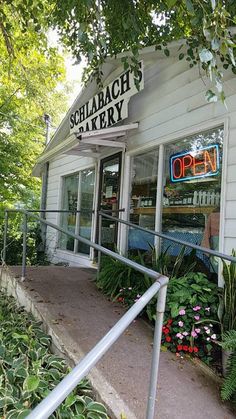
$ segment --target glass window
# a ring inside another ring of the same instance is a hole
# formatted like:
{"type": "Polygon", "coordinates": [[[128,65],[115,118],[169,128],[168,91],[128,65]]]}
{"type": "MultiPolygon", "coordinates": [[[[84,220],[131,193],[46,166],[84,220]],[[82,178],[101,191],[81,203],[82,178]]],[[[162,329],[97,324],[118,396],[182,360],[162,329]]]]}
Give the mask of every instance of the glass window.
{"type": "MultiPolygon", "coordinates": [[[[95,171],[93,167],[82,171],[76,174],[71,175],[64,178],[62,198],[62,209],[72,211],[68,213],[62,213],[61,218],[61,225],[66,229],[74,233],[78,233],[83,237],[89,239],[91,238],[92,215],[94,191],[95,171]]],[[[89,254],[89,246],[77,241],[65,234],[61,234],[59,243],[59,247],[63,249],[86,254],[89,254]]]]}
{"type": "MultiPolygon", "coordinates": [[[[81,172],[81,176],[80,199],[80,210],[81,212],[79,216],[79,235],[90,240],[91,238],[92,214],[94,195],[95,169],[88,169],[90,170],[85,170],[81,172]]],[[[89,246],[79,242],[76,250],[81,253],[89,254],[90,249],[89,246]]]]}
{"type": "MultiPolygon", "coordinates": [[[[158,150],[152,150],[152,151],[141,155],[135,156],[132,161],[132,165],[131,176],[132,176],[130,208],[130,221],[133,223],[148,229],[155,230],[155,224],[156,195],[157,185],[158,161],[158,150]]],[[[128,247],[131,249],[150,250],[154,243],[154,237],[147,233],[130,228],[129,233],[128,247]]]]}
{"type": "MultiPolygon", "coordinates": [[[[218,250],[219,238],[220,205],[221,187],[222,152],[223,148],[223,128],[216,128],[175,142],[166,146],[165,151],[164,188],[163,202],[162,225],[162,230],[175,238],[181,239],[185,241],[218,250]]],[[[167,240],[162,242],[162,250],[164,250],[169,246],[168,252],[175,256],[179,253],[181,246],[173,244],[173,242],[167,240]]],[[[213,261],[210,261],[210,271],[217,271],[213,261]]],[[[206,259],[206,255],[201,254],[196,255],[201,259],[206,259]]]]}
{"type": "MultiPolygon", "coordinates": [[[[62,199],[62,209],[71,211],[73,212],[67,213],[62,213],[61,218],[61,224],[63,228],[67,229],[75,234],[76,220],[76,214],[78,199],[78,194],[79,174],[74,175],[68,176],[64,178],[63,186],[62,199]]],[[[74,239],[70,237],[65,234],[61,234],[60,239],[60,248],[67,250],[74,250],[74,239]]]]}
{"type": "MultiPolygon", "coordinates": [[[[100,205],[102,210],[109,211],[109,214],[115,217],[120,215],[116,212],[119,208],[120,188],[121,153],[119,153],[114,156],[109,157],[101,161],[101,169],[100,173],[101,177],[100,188],[100,205]]],[[[102,221],[102,245],[113,250],[116,248],[117,236],[117,223],[114,223],[110,220],[103,218],[102,221]]]]}

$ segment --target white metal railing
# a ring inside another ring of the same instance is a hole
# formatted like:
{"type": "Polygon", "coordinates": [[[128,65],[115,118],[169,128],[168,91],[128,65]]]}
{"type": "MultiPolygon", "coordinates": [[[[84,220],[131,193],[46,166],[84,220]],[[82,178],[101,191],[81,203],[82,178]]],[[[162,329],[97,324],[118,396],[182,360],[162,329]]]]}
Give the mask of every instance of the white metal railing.
{"type": "MultiPolygon", "coordinates": [[[[156,316],[152,358],[146,419],[154,419],[155,403],[156,399],[158,374],[162,331],[163,319],[165,308],[168,278],[158,273],[123,256],[101,246],[50,222],[32,212],[24,210],[13,210],[13,212],[19,212],[23,214],[23,245],[22,268],[22,280],[25,280],[26,268],[27,240],[27,224],[29,217],[32,217],[41,223],[65,234],[95,249],[99,252],[109,256],[152,278],[154,282],[148,290],[143,295],[125,314],[116,324],[78,364],[50,393],[27,417],[27,419],[47,419],[65,399],[81,380],[111,347],[154,296],[157,296],[156,316]]],[[[4,238],[3,258],[6,258],[7,228],[8,230],[8,212],[6,211],[5,219],[4,238]]]]}

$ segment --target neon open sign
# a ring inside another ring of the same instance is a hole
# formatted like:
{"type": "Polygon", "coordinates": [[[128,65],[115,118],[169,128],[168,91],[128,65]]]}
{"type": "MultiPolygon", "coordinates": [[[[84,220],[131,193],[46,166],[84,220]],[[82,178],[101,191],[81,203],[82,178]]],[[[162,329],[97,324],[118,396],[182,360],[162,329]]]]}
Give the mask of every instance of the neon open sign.
{"type": "Polygon", "coordinates": [[[200,178],[217,175],[219,172],[219,148],[218,144],[214,144],[194,151],[188,151],[173,155],[170,158],[170,173],[172,182],[178,182],[200,178]]]}

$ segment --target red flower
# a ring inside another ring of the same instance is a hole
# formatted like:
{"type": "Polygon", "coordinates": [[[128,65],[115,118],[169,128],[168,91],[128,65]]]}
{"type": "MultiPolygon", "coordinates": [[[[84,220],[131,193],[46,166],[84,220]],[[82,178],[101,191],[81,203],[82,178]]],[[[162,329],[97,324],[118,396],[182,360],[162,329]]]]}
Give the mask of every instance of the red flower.
{"type": "Polygon", "coordinates": [[[193,350],[196,354],[199,350],[195,345],[193,348],[193,350]]]}
{"type": "Polygon", "coordinates": [[[193,351],[193,349],[190,345],[188,349],[191,354],[193,351]]]}
{"type": "Polygon", "coordinates": [[[118,297],[117,300],[119,302],[124,302],[124,297],[118,297]]]}
{"type": "Polygon", "coordinates": [[[188,349],[189,349],[187,345],[184,345],[183,348],[184,351],[188,351],[188,349]]]}
{"type": "Polygon", "coordinates": [[[166,339],[167,342],[171,342],[171,340],[172,340],[170,336],[167,336],[166,339]]]}
{"type": "Polygon", "coordinates": [[[168,319],[167,324],[169,326],[173,323],[173,319],[168,319]]]}
{"type": "Polygon", "coordinates": [[[164,328],[163,332],[166,336],[170,331],[168,328],[164,328]]]}
{"type": "Polygon", "coordinates": [[[183,349],[183,345],[177,345],[177,350],[180,351],[183,349]]]}

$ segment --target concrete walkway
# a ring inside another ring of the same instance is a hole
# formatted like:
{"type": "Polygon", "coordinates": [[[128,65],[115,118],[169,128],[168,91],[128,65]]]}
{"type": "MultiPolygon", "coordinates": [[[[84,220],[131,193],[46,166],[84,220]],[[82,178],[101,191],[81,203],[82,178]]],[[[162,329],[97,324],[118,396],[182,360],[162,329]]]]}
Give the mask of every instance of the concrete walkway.
{"type": "MultiPolygon", "coordinates": [[[[49,266],[27,268],[27,280],[22,284],[18,279],[20,275],[20,269],[15,267],[8,271],[2,272],[2,286],[8,287],[8,293],[15,294],[22,303],[47,325],[47,330],[52,336],[56,350],[61,352],[73,364],[79,361],[83,355],[87,353],[121,317],[125,310],[120,305],[108,301],[97,289],[93,279],[95,275],[93,271],[88,269],[49,266]]],[[[128,419],[145,419],[147,397],[152,347],[152,329],[139,318],[129,328],[114,346],[103,358],[89,376],[93,386],[103,400],[108,406],[111,417],[120,418],[122,413],[128,419]]],[[[160,369],[156,413],[156,419],[230,419],[236,417],[225,404],[220,403],[218,386],[196,366],[190,361],[177,359],[174,354],[167,352],[161,354],[160,369]]]]}

